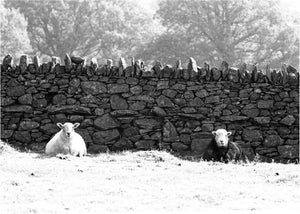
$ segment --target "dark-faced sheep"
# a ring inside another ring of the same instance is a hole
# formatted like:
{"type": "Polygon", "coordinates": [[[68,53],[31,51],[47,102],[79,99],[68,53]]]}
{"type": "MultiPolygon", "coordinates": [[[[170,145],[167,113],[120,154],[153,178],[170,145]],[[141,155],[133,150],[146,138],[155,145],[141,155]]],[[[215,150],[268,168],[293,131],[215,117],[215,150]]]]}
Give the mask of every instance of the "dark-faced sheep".
{"type": "Polygon", "coordinates": [[[246,158],[242,151],[241,147],[236,143],[232,142],[229,138],[229,137],[232,133],[233,132],[228,132],[224,129],[219,129],[216,131],[211,132],[214,136],[210,143],[208,145],[203,155],[203,159],[209,161],[218,161],[223,162],[223,161],[227,163],[230,160],[238,161],[241,160],[246,160],[246,158]]]}
{"type": "Polygon", "coordinates": [[[61,130],[52,137],[52,138],[47,144],[45,149],[45,153],[49,155],[66,154],[70,154],[74,156],[77,156],[82,157],[82,156],[87,154],[86,144],[85,143],[83,139],[79,134],[75,132],[75,129],[81,124],[77,123],[73,124],[68,122],[67,123],[61,124],[62,123],[57,123],[57,125],[61,130]]]}

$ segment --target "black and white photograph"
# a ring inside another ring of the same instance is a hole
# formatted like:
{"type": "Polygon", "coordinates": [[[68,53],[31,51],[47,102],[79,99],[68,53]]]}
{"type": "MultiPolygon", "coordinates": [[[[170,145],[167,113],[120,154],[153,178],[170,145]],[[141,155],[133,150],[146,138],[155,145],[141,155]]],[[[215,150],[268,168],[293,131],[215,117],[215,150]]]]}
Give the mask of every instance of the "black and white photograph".
{"type": "Polygon", "coordinates": [[[1,82],[0,117],[0,214],[74,214],[123,213],[298,213],[300,209],[299,122],[300,0],[0,0],[0,78],[1,82]]]}

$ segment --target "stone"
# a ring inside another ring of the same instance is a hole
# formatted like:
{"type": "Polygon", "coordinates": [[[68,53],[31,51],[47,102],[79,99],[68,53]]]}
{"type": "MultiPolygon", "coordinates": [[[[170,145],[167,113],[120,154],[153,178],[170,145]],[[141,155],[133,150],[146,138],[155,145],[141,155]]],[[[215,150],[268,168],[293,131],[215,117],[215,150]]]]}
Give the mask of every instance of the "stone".
{"type": "Polygon", "coordinates": [[[267,136],[266,137],[263,143],[263,145],[266,147],[275,147],[283,144],[284,142],[282,138],[281,139],[279,135],[269,135],[267,136]]]}
{"type": "Polygon", "coordinates": [[[108,112],[107,114],[103,114],[105,115],[99,117],[94,120],[94,126],[99,129],[105,130],[119,127],[120,125],[118,121],[116,119],[112,118],[110,114],[108,112]]]}
{"type": "Polygon", "coordinates": [[[235,68],[231,67],[230,69],[229,67],[228,74],[228,79],[233,82],[235,83],[239,82],[239,75],[238,68],[235,68]]]}
{"type": "Polygon", "coordinates": [[[87,94],[97,95],[98,94],[107,93],[107,89],[105,84],[101,82],[87,81],[83,81],[85,82],[81,82],[81,87],[84,93],[85,92],[87,94]]]}
{"type": "Polygon", "coordinates": [[[163,129],[163,141],[168,142],[172,142],[179,141],[179,137],[177,131],[176,132],[176,127],[169,121],[168,121],[164,124],[163,129]]]}
{"type": "Polygon", "coordinates": [[[11,106],[2,108],[2,111],[5,112],[15,113],[18,112],[30,112],[32,111],[32,107],[27,105],[13,105],[15,106],[11,106]]]}
{"type": "Polygon", "coordinates": [[[159,80],[157,83],[157,90],[165,89],[169,88],[169,81],[167,80],[159,80]]]}
{"type": "Polygon", "coordinates": [[[249,118],[245,116],[233,115],[229,115],[227,116],[223,116],[222,115],[221,120],[230,121],[237,121],[248,120],[249,118]]]}
{"type": "Polygon", "coordinates": [[[71,72],[70,71],[72,68],[72,64],[70,56],[67,54],[66,54],[64,59],[65,67],[65,68],[67,72],[71,72]]]}
{"type": "Polygon", "coordinates": [[[44,126],[40,126],[40,130],[45,133],[49,135],[52,135],[56,133],[60,130],[57,126],[56,124],[45,124],[44,126]]]}
{"type": "Polygon", "coordinates": [[[269,117],[256,117],[255,116],[254,121],[260,124],[269,124],[271,120],[271,118],[269,117]]]}
{"type": "Polygon", "coordinates": [[[76,122],[80,122],[84,120],[84,116],[80,115],[71,115],[69,119],[71,121],[69,122],[75,123],[76,122]]]}
{"type": "Polygon", "coordinates": [[[137,149],[142,150],[147,150],[154,149],[155,145],[155,141],[151,140],[140,140],[136,142],[135,145],[137,149]]]}
{"type": "Polygon", "coordinates": [[[181,134],[180,137],[180,142],[183,142],[185,144],[190,144],[191,142],[191,136],[188,134],[181,134]]]}
{"type": "Polygon", "coordinates": [[[257,117],[260,113],[260,110],[255,108],[254,109],[250,109],[244,108],[241,112],[248,117],[253,118],[257,117]]]}
{"type": "Polygon", "coordinates": [[[18,85],[20,86],[8,87],[6,91],[8,96],[11,97],[19,97],[25,94],[25,88],[26,87],[22,86],[18,85]]]}
{"type": "Polygon", "coordinates": [[[135,95],[140,94],[141,94],[143,90],[142,87],[137,85],[138,86],[134,86],[130,88],[130,92],[135,95]]]}
{"type": "Polygon", "coordinates": [[[218,96],[209,96],[211,97],[206,97],[205,100],[206,105],[207,104],[216,103],[220,102],[220,97],[218,96]]]}
{"type": "Polygon", "coordinates": [[[127,66],[125,59],[122,57],[119,59],[119,77],[126,75],[124,74],[126,73],[124,73],[127,66]]]}
{"type": "Polygon", "coordinates": [[[284,126],[279,127],[277,129],[277,133],[278,131],[279,135],[284,136],[282,135],[287,135],[291,133],[291,131],[288,127],[284,126]]]}
{"type": "Polygon", "coordinates": [[[220,68],[220,69],[222,72],[222,78],[223,80],[227,80],[228,76],[229,65],[226,61],[222,61],[220,68]]]}
{"type": "Polygon", "coordinates": [[[55,124],[59,122],[59,123],[63,123],[68,122],[68,120],[65,114],[58,114],[54,115],[50,115],[50,117],[53,123],[55,123],[55,124]]]}
{"type": "Polygon", "coordinates": [[[114,117],[118,117],[129,116],[133,116],[138,115],[138,112],[137,111],[129,110],[116,110],[109,113],[114,117]]]}
{"type": "Polygon", "coordinates": [[[187,114],[190,114],[197,113],[197,110],[193,107],[185,107],[181,109],[181,111],[187,114]]]}
{"type": "Polygon", "coordinates": [[[170,88],[176,90],[185,91],[186,89],[186,85],[178,83],[177,83],[170,88]]]}
{"type": "Polygon", "coordinates": [[[24,131],[35,129],[36,129],[41,125],[37,122],[33,121],[22,121],[19,126],[19,130],[24,131]]]}
{"type": "Polygon", "coordinates": [[[299,138],[298,140],[294,140],[288,139],[285,143],[285,144],[290,145],[298,145],[299,143],[299,138]]]}
{"type": "Polygon", "coordinates": [[[205,104],[204,103],[201,99],[202,98],[197,97],[195,98],[191,101],[189,102],[189,106],[196,107],[200,107],[205,104]]]}
{"type": "Polygon", "coordinates": [[[121,93],[125,93],[129,92],[129,86],[126,84],[108,84],[108,93],[111,94],[121,93]]]}
{"type": "Polygon", "coordinates": [[[281,120],[280,119],[280,123],[288,126],[290,126],[297,120],[293,117],[295,116],[289,115],[288,115],[285,117],[281,120]]]}
{"type": "Polygon", "coordinates": [[[120,96],[118,95],[113,95],[110,97],[110,101],[111,107],[113,110],[121,110],[128,109],[128,104],[126,100],[120,96]]]}
{"type": "Polygon", "coordinates": [[[59,95],[55,95],[52,100],[52,103],[55,105],[65,105],[67,100],[66,96],[62,94],[57,94],[59,95]]]}
{"type": "Polygon", "coordinates": [[[290,159],[299,158],[299,145],[282,145],[284,146],[279,146],[277,147],[281,158],[286,158],[290,159]]]}
{"type": "Polygon", "coordinates": [[[184,91],[183,98],[187,99],[191,99],[195,97],[194,94],[194,92],[192,91],[186,91],[185,93],[184,91]]]}
{"type": "Polygon", "coordinates": [[[1,97],[1,106],[8,106],[14,104],[15,102],[12,98],[8,97],[1,97]]]}
{"type": "Polygon", "coordinates": [[[88,149],[88,153],[95,154],[101,153],[105,153],[109,151],[109,150],[108,146],[104,145],[102,145],[91,143],[88,148],[87,151],[88,149]]]}
{"type": "Polygon", "coordinates": [[[25,73],[25,72],[27,69],[28,62],[27,55],[23,55],[20,57],[20,61],[19,66],[22,74],[25,73]]]}
{"type": "Polygon", "coordinates": [[[178,152],[187,150],[189,147],[187,145],[177,142],[173,143],[172,142],[171,146],[173,150],[178,152]]]}
{"type": "Polygon", "coordinates": [[[81,83],[80,79],[76,78],[73,78],[69,83],[70,86],[77,88],[80,86],[80,81],[81,83]]]}
{"type": "Polygon", "coordinates": [[[159,107],[173,107],[174,105],[174,104],[170,99],[163,95],[162,95],[158,97],[156,101],[159,107]]]}
{"type": "Polygon", "coordinates": [[[12,137],[14,133],[14,131],[12,130],[1,130],[1,139],[7,139],[12,137]]]}
{"type": "Polygon", "coordinates": [[[177,105],[181,106],[185,106],[186,104],[186,100],[182,98],[176,98],[175,100],[174,98],[174,103],[177,105]]]}
{"type": "Polygon", "coordinates": [[[70,114],[88,115],[91,115],[91,110],[89,108],[77,105],[65,105],[63,106],[48,106],[47,109],[49,114],[65,113],[70,114]]]}
{"type": "Polygon", "coordinates": [[[250,141],[248,142],[258,141],[262,141],[263,139],[263,138],[262,134],[260,130],[246,130],[248,129],[244,130],[242,136],[244,141],[250,141]]]}
{"type": "Polygon", "coordinates": [[[178,116],[186,118],[198,120],[202,120],[206,118],[204,115],[200,114],[189,114],[179,113],[178,116]]]}
{"type": "Polygon", "coordinates": [[[161,72],[162,72],[162,77],[165,78],[169,78],[167,79],[173,78],[175,70],[174,72],[174,70],[171,65],[167,64],[163,69],[161,72]]]}
{"type": "Polygon", "coordinates": [[[274,101],[272,100],[259,100],[257,105],[259,109],[268,109],[273,108],[274,104],[274,101]]]}
{"type": "Polygon", "coordinates": [[[140,128],[143,129],[152,130],[160,127],[160,122],[154,119],[137,119],[139,120],[135,120],[136,125],[140,128]]]}
{"type": "Polygon", "coordinates": [[[117,142],[113,144],[112,149],[114,151],[121,151],[131,149],[133,148],[133,144],[129,139],[125,138],[121,138],[121,139],[117,141],[117,142]]]}
{"type": "Polygon", "coordinates": [[[18,98],[18,102],[21,104],[26,105],[31,105],[33,100],[33,98],[31,94],[25,94],[23,95],[18,98]]]}
{"type": "Polygon", "coordinates": [[[14,135],[14,139],[20,142],[25,143],[27,144],[31,142],[31,136],[29,132],[27,131],[15,131],[14,135]]]}
{"type": "Polygon", "coordinates": [[[212,132],[214,129],[214,125],[210,123],[207,123],[203,124],[201,128],[203,132],[212,132]]]}
{"type": "Polygon", "coordinates": [[[11,68],[13,65],[13,60],[12,56],[8,54],[8,55],[5,56],[3,60],[2,65],[5,71],[6,70],[7,70],[9,66],[11,68]]]}
{"type": "Polygon", "coordinates": [[[210,94],[204,89],[200,89],[202,90],[197,91],[195,95],[198,97],[203,98],[208,96],[210,94]]]}
{"type": "Polygon", "coordinates": [[[193,139],[191,145],[191,151],[196,154],[203,154],[205,151],[209,143],[211,142],[212,138],[195,138],[197,139],[193,139]]]}
{"type": "Polygon", "coordinates": [[[32,106],[38,108],[45,108],[47,105],[47,100],[45,99],[33,99],[32,106]]]}
{"type": "Polygon", "coordinates": [[[155,106],[152,110],[152,112],[156,115],[160,117],[164,117],[168,115],[167,114],[162,108],[155,106]]]}
{"type": "Polygon", "coordinates": [[[84,104],[93,103],[97,103],[98,101],[96,97],[92,95],[89,94],[89,95],[84,96],[80,98],[80,103],[84,104]]]}
{"type": "Polygon", "coordinates": [[[137,102],[136,102],[130,105],[129,109],[132,110],[136,111],[140,111],[144,109],[145,109],[146,105],[146,103],[144,102],[139,101],[137,102]]]}
{"type": "Polygon", "coordinates": [[[170,89],[165,89],[167,90],[163,90],[162,93],[162,94],[170,98],[175,98],[177,94],[178,93],[174,90],[170,89]]]}
{"type": "Polygon", "coordinates": [[[119,138],[120,136],[120,134],[118,130],[116,129],[108,129],[110,130],[99,131],[95,132],[92,137],[93,141],[93,143],[100,144],[108,144],[112,141],[119,138]]]}
{"type": "Polygon", "coordinates": [[[72,62],[77,65],[83,63],[84,62],[84,58],[77,56],[71,56],[71,62],[72,62]]]}
{"type": "Polygon", "coordinates": [[[213,67],[211,70],[213,80],[215,81],[219,81],[221,78],[222,74],[221,70],[217,69],[219,68],[213,67]]]}

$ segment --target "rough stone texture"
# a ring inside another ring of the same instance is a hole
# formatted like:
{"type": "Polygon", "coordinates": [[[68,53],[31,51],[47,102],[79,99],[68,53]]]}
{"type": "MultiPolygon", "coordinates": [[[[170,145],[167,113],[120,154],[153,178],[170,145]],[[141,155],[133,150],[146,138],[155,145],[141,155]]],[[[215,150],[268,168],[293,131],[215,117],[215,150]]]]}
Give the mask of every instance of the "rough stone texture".
{"type": "Polygon", "coordinates": [[[19,97],[25,94],[25,87],[23,86],[15,86],[13,87],[9,87],[7,90],[7,95],[10,97],[19,97]]]}
{"type": "Polygon", "coordinates": [[[175,142],[179,140],[179,138],[178,134],[176,130],[176,127],[169,121],[168,121],[164,124],[163,129],[163,140],[166,142],[175,142]]]}
{"type": "Polygon", "coordinates": [[[82,90],[87,94],[98,95],[96,94],[106,93],[107,91],[106,85],[104,83],[100,82],[96,82],[90,81],[89,82],[85,81],[87,82],[82,82],[81,85],[82,90]]]}
{"type": "Polygon", "coordinates": [[[143,129],[147,129],[149,130],[154,129],[160,127],[160,122],[156,121],[158,120],[150,119],[138,119],[140,120],[136,120],[135,122],[137,125],[139,127],[143,129]]]}
{"type": "Polygon", "coordinates": [[[203,154],[206,148],[211,141],[211,138],[201,138],[197,139],[193,139],[191,145],[191,149],[194,153],[199,154],[203,154]]]}
{"type": "Polygon", "coordinates": [[[137,141],[135,144],[135,146],[138,148],[136,149],[145,150],[149,150],[155,148],[155,141],[151,140],[139,140],[141,141],[137,141]]]}
{"type": "Polygon", "coordinates": [[[112,95],[110,98],[111,108],[115,110],[126,109],[128,109],[128,105],[127,101],[118,95],[112,95]]]}
{"type": "Polygon", "coordinates": [[[174,105],[174,104],[170,99],[163,95],[160,95],[162,96],[158,97],[156,101],[159,107],[173,107],[174,105]]]}
{"type": "Polygon", "coordinates": [[[20,128],[18,129],[23,130],[30,130],[35,129],[39,127],[39,123],[32,121],[22,121],[20,124],[20,128]]]}
{"type": "Polygon", "coordinates": [[[239,141],[249,156],[254,157],[257,152],[262,158],[295,162],[299,159],[296,155],[299,144],[299,75],[296,69],[290,66],[283,66],[282,70],[273,72],[268,66],[266,72],[258,70],[256,65],[248,67],[245,63],[238,69],[229,67],[228,63],[223,62],[220,68],[205,63],[203,67],[198,67],[194,60],[190,59],[189,65],[183,68],[179,59],[174,68],[168,65],[162,67],[162,63],[157,62],[154,67],[145,66],[142,61],[133,59],[131,65],[126,67],[123,59],[117,68],[110,59],[106,65],[97,65],[95,58],[91,64],[71,62],[71,58],[66,56],[65,65],[60,65],[56,62],[28,64],[23,64],[22,70],[12,64],[12,59],[8,57],[1,67],[1,138],[11,144],[22,145],[27,148],[40,150],[59,129],[56,125],[57,122],[81,122],[78,130],[87,143],[89,152],[94,153],[127,149],[150,149],[154,148],[169,149],[177,152],[201,154],[212,137],[211,132],[219,128],[224,128],[233,132],[233,140],[239,141]]]}
{"type": "Polygon", "coordinates": [[[98,129],[107,130],[105,129],[110,129],[114,128],[119,127],[119,122],[115,120],[115,119],[110,116],[110,114],[106,114],[102,116],[97,118],[98,119],[95,119],[94,123],[95,127],[97,127],[98,129]]]}
{"type": "Polygon", "coordinates": [[[282,124],[289,126],[290,126],[297,120],[293,117],[295,116],[289,115],[285,117],[279,122],[282,124]]]}
{"type": "Polygon", "coordinates": [[[265,139],[263,143],[264,146],[267,147],[275,147],[283,144],[284,140],[283,142],[283,138],[282,140],[279,135],[268,135],[265,139]]]}
{"type": "Polygon", "coordinates": [[[93,139],[93,143],[98,144],[107,144],[116,139],[119,138],[120,134],[118,130],[116,129],[108,129],[110,130],[99,131],[94,133],[92,137],[93,139]]]}
{"type": "Polygon", "coordinates": [[[244,130],[243,133],[243,140],[246,141],[251,141],[249,142],[256,141],[262,141],[263,139],[263,137],[261,131],[257,130],[244,130]]]}
{"type": "Polygon", "coordinates": [[[299,146],[297,145],[284,145],[282,146],[278,146],[278,151],[281,157],[283,158],[292,159],[299,158],[299,146]]]}
{"type": "Polygon", "coordinates": [[[18,102],[21,104],[26,105],[31,105],[32,103],[33,98],[31,94],[24,94],[24,95],[18,98],[18,102]]]}
{"type": "Polygon", "coordinates": [[[172,143],[172,148],[174,151],[178,151],[178,152],[187,150],[188,148],[188,146],[182,143],[172,143]]]}
{"type": "Polygon", "coordinates": [[[129,86],[126,84],[109,84],[108,87],[108,93],[112,94],[119,93],[125,93],[129,92],[129,86]]]}

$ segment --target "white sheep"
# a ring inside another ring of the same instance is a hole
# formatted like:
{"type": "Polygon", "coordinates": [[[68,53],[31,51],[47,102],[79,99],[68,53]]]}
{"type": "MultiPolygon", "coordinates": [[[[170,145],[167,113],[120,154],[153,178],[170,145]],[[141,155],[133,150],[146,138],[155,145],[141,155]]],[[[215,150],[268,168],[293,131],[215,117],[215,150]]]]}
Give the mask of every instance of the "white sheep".
{"type": "Polygon", "coordinates": [[[87,154],[86,144],[85,143],[82,137],[77,133],[76,133],[74,129],[75,129],[81,124],[77,123],[74,124],[67,122],[63,124],[57,122],[57,126],[62,129],[61,130],[53,136],[51,140],[47,143],[45,150],[45,153],[49,155],[66,154],[70,154],[76,156],[82,157],[82,156],[87,154]]]}

